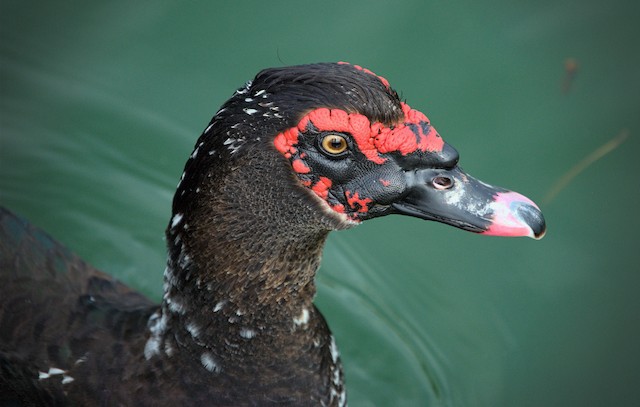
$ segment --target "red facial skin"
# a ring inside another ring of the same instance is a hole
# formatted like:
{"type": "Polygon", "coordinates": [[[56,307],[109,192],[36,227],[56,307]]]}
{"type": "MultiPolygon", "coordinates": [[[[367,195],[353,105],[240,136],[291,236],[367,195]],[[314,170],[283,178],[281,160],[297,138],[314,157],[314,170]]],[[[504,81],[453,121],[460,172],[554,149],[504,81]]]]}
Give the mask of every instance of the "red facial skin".
{"type": "Polygon", "coordinates": [[[444,142],[433,126],[429,126],[428,133],[424,133],[421,125],[430,123],[428,118],[422,113],[410,108],[406,103],[401,103],[405,121],[392,128],[381,123],[371,123],[366,116],[337,109],[320,108],[312,111],[302,118],[296,127],[292,127],[277,135],[274,141],[275,147],[288,158],[297,152],[296,148],[299,132],[306,130],[309,121],[320,131],[333,131],[350,134],[356,143],[360,151],[371,161],[377,164],[382,164],[387,160],[380,155],[392,152],[400,152],[403,156],[417,151],[430,152],[442,151],[444,142]],[[419,141],[409,125],[412,123],[419,132],[419,141]]]}
{"type": "Polygon", "coordinates": [[[368,203],[372,202],[372,198],[360,198],[358,192],[352,194],[350,191],[346,191],[345,194],[348,203],[351,208],[360,212],[368,212],[368,203]]]}
{"type": "Polygon", "coordinates": [[[292,161],[292,166],[295,172],[302,174],[308,173],[311,171],[309,167],[301,160],[303,159],[296,159],[292,161]]]}
{"type": "MultiPolygon", "coordinates": [[[[300,119],[297,125],[278,134],[274,140],[274,146],[287,158],[291,160],[293,170],[300,175],[313,173],[313,169],[304,161],[305,153],[298,154],[298,139],[301,132],[307,131],[307,126],[310,122],[319,131],[333,131],[350,135],[360,152],[370,161],[378,165],[384,164],[387,160],[384,154],[395,152],[406,155],[419,151],[426,152],[440,152],[444,145],[444,141],[433,127],[429,125],[429,120],[423,113],[410,108],[406,103],[401,103],[404,119],[394,126],[388,126],[378,122],[371,123],[366,116],[356,113],[349,113],[343,110],[323,108],[315,109],[300,119]]],[[[368,211],[372,198],[363,195],[364,191],[345,191],[344,201],[349,205],[348,215],[352,220],[358,221],[357,216],[368,211]]],[[[303,178],[303,185],[308,187],[334,210],[345,214],[345,206],[333,204],[327,200],[333,181],[325,176],[320,176],[318,181],[312,183],[303,178]]],[[[381,179],[381,184],[386,187],[390,185],[389,181],[381,179]]]]}

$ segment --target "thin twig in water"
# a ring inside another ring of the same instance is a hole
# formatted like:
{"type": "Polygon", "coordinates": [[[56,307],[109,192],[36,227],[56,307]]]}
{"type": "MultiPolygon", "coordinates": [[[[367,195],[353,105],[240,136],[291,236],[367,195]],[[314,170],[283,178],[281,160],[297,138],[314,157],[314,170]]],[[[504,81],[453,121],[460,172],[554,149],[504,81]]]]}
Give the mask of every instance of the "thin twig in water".
{"type": "Polygon", "coordinates": [[[543,204],[548,204],[564,189],[565,189],[572,180],[587,168],[601,158],[615,149],[627,139],[629,135],[629,131],[626,129],[622,129],[618,135],[604,144],[588,155],[585,158],[575,165],[561,177],[556,182],[550,189],[543,200],[543,204]]]}

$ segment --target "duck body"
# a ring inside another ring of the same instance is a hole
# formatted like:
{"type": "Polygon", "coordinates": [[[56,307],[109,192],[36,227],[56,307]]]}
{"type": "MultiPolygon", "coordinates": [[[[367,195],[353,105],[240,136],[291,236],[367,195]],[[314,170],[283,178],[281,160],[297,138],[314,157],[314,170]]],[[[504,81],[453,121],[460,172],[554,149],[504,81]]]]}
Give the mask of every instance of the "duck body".
{"type": "Polygon", "coordinates": [[[332,63],[270,69],[260,72],[253,81],[236,91],[211,120],[186,164],[173,201],[173,212],[166,231],[168,253],[162,302],[158,305],[90,266],[41,231],[5,209],[1,211],[0,334],[0,401],[20,406],[43,405],[173,406],[178,405],[246,406],[290,405],[295,406],[344,406],[347,401],[339,352],[326,322],[312,302],[316,291],[314,278],[329,231],[350,228],[370,218],[396,213],[448,223],[477,233],[540,237],[544,232],[544,219],[533,203],[521,195],[477,181],[457,168],[458,153],[441,139],[426,117],[400,101],[385,79],[357,66],[332,63]]]}
{"type": "Polygon", "coordinates": [[[309,405],[330,401],[330,393],[309,390],[333,388],[337,392],[343,391],[340,383],[327,383],[328,378],[342,377],[335,347],[322,315],[311,305],[308,317],[290,318],[280,326],[272,323],[252,331],[249,318],[233,309],[222,306],[208,305],[201,315],[189,312],[190,319],[178,322],[183,329],[172,329],[172,337],[157,344],[163,349],[149,348],[152,328],[160,323],[161,307],[109,276],[91,267],[46,234],[3,208],[0,213],[2,249],[11,249],[11,256],[3,252],[2,270],[17,270],[11,275],[2,274],[0,284],[13,290],[2,290],[3,300],[0,316],[3,326],[14,329],[2,329],[0,353],[0,401],[20,406],[107,405],[242,405],[297,404],[306,399],[309,405]],[[217,324],[237,326],[235,335],[221,332],[217,324]],[[220,340],[215,354],[205,346],[220,340]],[[13,259],[13,264],[7,264],[4,259],[13,259]],[[222,362],[227,366],[222,374],[222,362]]]}
{"type": "MultiPolygon", "coordinates": [[[[185,270],[185,254],[176,253],[181,273],[194,273],[193,278],[175,279],[168,267],[165,276],[167,288],[162,308],[107,275],[92,268],[42,232],[7,211],[3,211],[3,249],[8,249],[18,264],[3,265],[1,284],[3,303],[0,319],[4,325],[2,343],[2,391],[20,399],[24,405],[221,405],[337,405],[344,393],[341,368],[335,344],[324,319],[312,304],[313,274],[319,262],[319,251],[327,232],[319,232],[306,241],[283,242],[281,249],[273,245],[238,247],[233,243],[225,243],[225,237],[235,236],[234,232],[225,232],[217,242],[226,262],[244,258],[229,247],[250,251],[253,259],[269,260],[268,252],[291,258],[289,265],[300,274],[307,273],[308,282],[293,281],[289,270],[280,269],[280,260],[266,271],[266,265],[245,263],[237,268],[257,275],[231,274],[231,281],[217,284],[200,276],[202,284],[189,284],[198,278],[192,262],[185,270]],[[264,284],[287,288],[288,284],[297,285],[298,298],[266,298],[258,305],[255,295],[264,290],[264,284]],[[29,273],[23,276],[3,273],[10,268],[29,273]]],[[[272,234],[281,233],[267,228],[260,244],[272,234]]]]}

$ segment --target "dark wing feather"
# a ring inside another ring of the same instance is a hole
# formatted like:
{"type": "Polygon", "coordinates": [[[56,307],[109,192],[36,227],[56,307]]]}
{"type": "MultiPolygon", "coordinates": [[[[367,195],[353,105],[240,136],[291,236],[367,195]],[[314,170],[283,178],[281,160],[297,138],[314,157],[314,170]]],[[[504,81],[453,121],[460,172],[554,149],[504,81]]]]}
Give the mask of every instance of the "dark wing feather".
{"type": "Polygon", "coordinates": [[[72,372],[92,353],[106,355],[112,352],[114,345],[120,344],[120,352],[129,356],[140,349],[122,349],[123,344],[140,348],[144,345],[146,320],[157,307],[144,296],[130,289],[115,279],[95,269],[45,233],[4,208],[0,208],[0,401],[15,402],[19,405],[55,405],[64,399],[61,383],[62,374],[54,380],[38,380],[39,372],[46,372],[52,367],[72,372]]]}

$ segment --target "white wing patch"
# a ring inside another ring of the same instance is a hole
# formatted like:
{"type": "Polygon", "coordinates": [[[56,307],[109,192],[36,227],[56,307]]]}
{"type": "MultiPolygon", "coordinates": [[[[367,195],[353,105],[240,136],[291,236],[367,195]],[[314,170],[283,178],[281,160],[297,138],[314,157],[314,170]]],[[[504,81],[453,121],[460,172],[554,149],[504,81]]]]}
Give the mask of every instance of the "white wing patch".
{"type": "Polygon", "coordinates": [[[239,333],[241,337],[245,338],[246,339],[250,339],[256,336],[257,334],[257,332],[255,330],[247,328],[242,328],[239,333]]]}
{"type": "Polygon", "coordinates": [[[309,318],[309,312],[307,308],[303,308],[300,315],[298,317],[294,317],[293,320],[295,326],[299,326],[308,324],[309,318]]]}
{"type": "Polygon", "coordinates": [[[38,374],[38,380],[48,379],[54,376],[62,375],[62,379],[61,383],[64,385],[72,382],[75,380],[73,377],[66,375],[67,371],[54,367],[50,367],[47,372],[43,372],[39,371],[38,374]]]}
{"type": "Polygon", "coordinates": [[[213,373],[217,373],[221,372],[221,368],[220,366],[216,361],[211,353],[206,352],[201,355],[200,359],[202,364],[205,369],[213,373]]]}
{"type": "Polygon", "coordinates": [[[174,215],[171,221],[171,227],[172,229],[176,227],[182,220],[184,215],[181,213],[177,213],[179,214],[174,215]]]}

